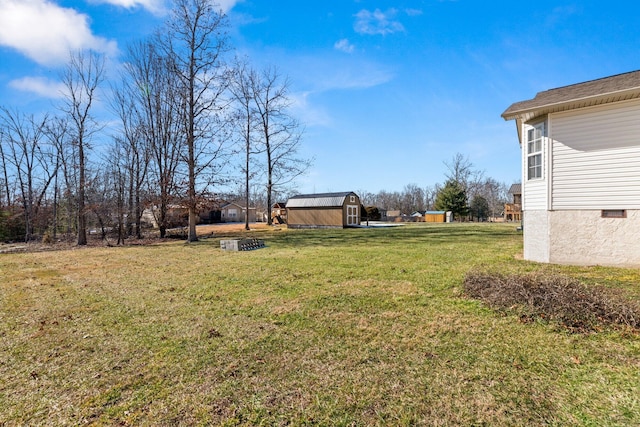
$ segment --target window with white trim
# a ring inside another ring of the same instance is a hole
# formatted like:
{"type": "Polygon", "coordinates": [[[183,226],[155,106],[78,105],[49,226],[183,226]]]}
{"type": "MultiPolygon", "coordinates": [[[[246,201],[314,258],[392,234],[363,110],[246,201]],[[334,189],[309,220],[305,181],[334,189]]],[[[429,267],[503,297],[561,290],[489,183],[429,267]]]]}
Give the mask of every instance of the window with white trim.
{"type": "Polygon", "coordinates": [[[542,178],[542,152],[544,129],[544,123],[540,123],[532,127],[527,130],[527,142],[526,146],[527,152],[527,179],[529,180],[542,178]]]}

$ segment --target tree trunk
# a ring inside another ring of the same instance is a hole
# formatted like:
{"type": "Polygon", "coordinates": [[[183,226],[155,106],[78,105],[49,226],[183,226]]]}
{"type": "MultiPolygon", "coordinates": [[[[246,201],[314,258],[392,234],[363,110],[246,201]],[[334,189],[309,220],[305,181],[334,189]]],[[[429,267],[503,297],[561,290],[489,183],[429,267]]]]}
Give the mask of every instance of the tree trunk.
{"type": "Polygon", "coordinates": [[[246,187],[245,188],[245,206],[246,210],[245,215],[245,230],[250,231],[249,220],[249,189],[250,175],[249,171],[250,155],[250,149],[248,141],[247,143],[246,152],[245,183],[246,187]]]}
{"type": "Polygon", "coordinates": [[[87,245],[86,223],[85,202],[85,187],[86,183],[85,176],[85,164],[83,144],[81,142],[78,147],[79,163],[78,199],[77,218],[78,216],[78,226],[77,245],[87,245]]]}

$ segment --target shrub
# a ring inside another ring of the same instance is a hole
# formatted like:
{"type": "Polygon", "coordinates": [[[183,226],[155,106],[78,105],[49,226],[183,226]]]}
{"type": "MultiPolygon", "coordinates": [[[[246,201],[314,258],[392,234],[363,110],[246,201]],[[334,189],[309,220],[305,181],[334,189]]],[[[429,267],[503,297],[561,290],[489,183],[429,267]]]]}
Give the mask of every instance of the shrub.
{"type": "Polygon", "coordinates": [[[534,273],[518,275],[509,275],[472,271],[465,276],[464,283],[465,293],[470,297],[482,300],[494,309],[505,311],[516,312],[523,321],[544,320],[556,321],[565,327],[575,332],[584,332],[597,331],[604,326],[623,325],[640,330],[640,305],[611,290],[595,286],[587,286],[572,278],[563,275],[534,273]]]}
{"type": "Polygon", "coordinates": [[[0,241],[24,241],[25,237],[25,226],[24,217],[19,209],[13,208],[0,209],[0,241]]]}

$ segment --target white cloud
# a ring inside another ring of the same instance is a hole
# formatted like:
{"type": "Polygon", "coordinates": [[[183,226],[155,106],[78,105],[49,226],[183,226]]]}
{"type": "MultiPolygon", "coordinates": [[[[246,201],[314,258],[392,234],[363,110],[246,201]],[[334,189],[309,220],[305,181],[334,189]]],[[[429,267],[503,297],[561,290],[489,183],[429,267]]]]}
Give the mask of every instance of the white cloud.
{"type": "Polygon", "coordinates": [[[54,81],[40,77],[25,77],[23,78],[14,80],[9,83],[9,86],[15,89],[27,92],[31,92],[43,97],[55,99],[63,97],[66,90],[65,85],[58,81],[54,81]]]}
{"type": "Polygon", "coordinates": [[[89,17],[69,8],[63,8],[48,0],[0,0],[0,44],[14,49],[35,61],[41,64],[53,65],[63,63],[68,60],[70,51],[85,49],[91,49],[97,52],[113,55],[117,52],[117,42],[93,35],[89,26],[89,17]]]}
{"type": "Polygon", "coordinates": [[[226,13],[230,11],[235,5],[237,3],[243,0],[218,0],[217,2],[221,9],[226,13]]]}
{"type": "Polygon", "coordinates": [[[347,53],[352,53],[354,50],[354,45],[350,44],[348,40],[349,39],[341,39],[334,44],[334,48],[340,51],[347,53]]]}
{"type": "Polygon", "coordinates": [[[397,9],[390,9],[385,12],[383,12],[378,9],[372,12],[364,9],[355,15],[356,19],[354,26],[355,31],[360,34],[381,35],[391,34],[396,32],[400,32],[404,31],[404,26],[398,21],[394,19],[397,14],[397,9]]]}
{"type": "Polygon", "coordinates": [[[320,91],[352,89],[365,89],[381,85],[391,81],[394,77],[394,73],[387,67],[379,64],[361,61],[344,63],[333,62],[334,69],[329,66],[325,67],[319,64],[316,79],[316,86],[320,91]]]}
{"type": "Polygon", "coordinates": [[[129,9],[131,9],[139,6],[144,8],[155,14],[160,14],[166,11],[165,4],[165,0],[89,0],[90,3],[99,4],[109,4],[129,9]]]}
{"type": "Polygon", "coordinates": [[[291,110],[298,119],[307,126],[327,126],[332,122],[330,115],[322,108],[312,103],[309,99],[312,95],[312,93],[307,91],[307,92],[290,93],[290,97],[293,102],[291,106],[291,110]]]}
{"type": "Polygon", "coordinates": [[[269,51],[262,61],[259,55],[266,53],[264,51],[257,55],[258,62],[279,64],[279,69],[288,70],[289,77],[295,82],[297,87],[303,88],[311,94],[317,94],[329,91],[340,90],[354,90],[365,89],[381,85],[391,81],[395,78],[395,72],[393,67],[386,64],[346,55],[342,55],[334,52],[329,55],[292,55],[276,51],[269,51]]]}
{"type": "MultiPolygon", "coordinates": [[[[90,3],[97,4],[108,4],[129,9],[132,9],[136,7],[142,7],[152,13],[157,15],[161,15],[166,13],[171,5],[170,0],[89,0],[90,3]]],[[[225,13],[229,12],[240,0],[218,0],[213,2],[225,13]]]]}

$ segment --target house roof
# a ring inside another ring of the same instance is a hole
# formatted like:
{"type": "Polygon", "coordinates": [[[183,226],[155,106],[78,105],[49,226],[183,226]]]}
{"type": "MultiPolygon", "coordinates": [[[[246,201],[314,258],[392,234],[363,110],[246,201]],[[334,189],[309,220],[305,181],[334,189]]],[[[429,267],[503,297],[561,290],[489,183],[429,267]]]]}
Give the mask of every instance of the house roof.
{"type": "Polygon", "coordinates": [[[522,184],[518,183],[516,184],[512,184],[508,192],[508,194],[522,194],[521,185],[522,184]]]}
{"type": "MultiPolygon", "coordinates": [[[[227,203],[222,206],[221,205],[221,209],[224,209],[231,206],[235,206],[244,210],[246,207],[237,203],[233,202],[228,202],[230,203],[227,203]]],[[[253,207],[249,207],[250,211],[252,209],[256,209],[253,207]]]]}
{"type": "Polygon", "coordinates": [[[343,206],[346,197],[350,195],[356,195],[352,192],[341,192],[339,193],[324,193],[314,194],[298,195],[290,197],[286,204],[286,208],[297,208],[320,207],[339,207],[343,206]]]}
{"type": "Polygon", "coordinates": [[[533,99],[517,102],[511,105],[502,113],[502,117],[506,120],[516,119],[520,121],[527,121],[550,113],[621,101],[640,97],[640,70],[552,89],[537,93],[533,99]]]}

